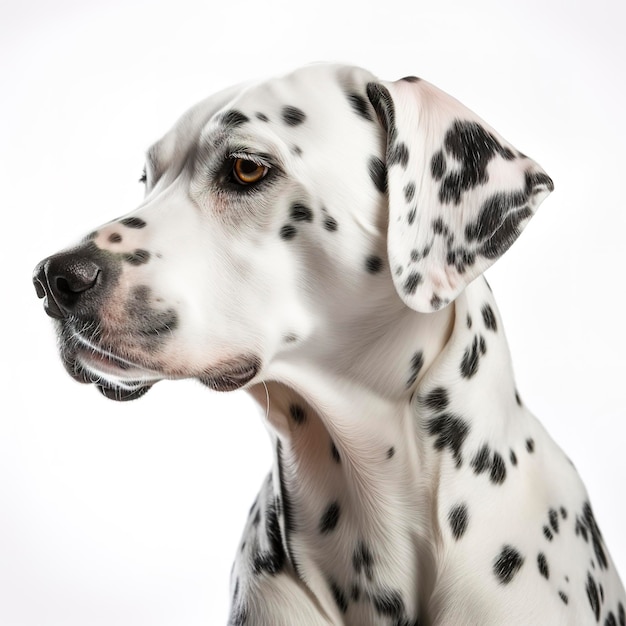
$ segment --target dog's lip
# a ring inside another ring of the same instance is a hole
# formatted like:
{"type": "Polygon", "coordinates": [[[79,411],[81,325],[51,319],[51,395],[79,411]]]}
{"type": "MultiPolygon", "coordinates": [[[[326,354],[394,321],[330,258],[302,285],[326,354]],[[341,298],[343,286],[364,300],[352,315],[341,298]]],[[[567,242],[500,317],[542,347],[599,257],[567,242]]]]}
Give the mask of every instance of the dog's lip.
{"type": "Polygon", "coordinates": [[[261,368],[261,362],[259,358],[255,356],[249,356],[247,357],[241,357],[235,361],[212,368],[199,377],[200,382],[217,391],[232,391],[241,388],[253,379],[257,374],[261,368]]]}

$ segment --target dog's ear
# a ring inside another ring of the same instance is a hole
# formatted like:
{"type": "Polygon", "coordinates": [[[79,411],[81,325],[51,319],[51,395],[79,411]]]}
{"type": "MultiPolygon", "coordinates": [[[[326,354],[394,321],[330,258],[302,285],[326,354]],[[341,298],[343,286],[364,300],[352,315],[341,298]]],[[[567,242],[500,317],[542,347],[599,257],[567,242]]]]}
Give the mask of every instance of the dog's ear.
{"type": "Polygon", "coordinates": [[[386,161],[389,210],[388,245],[389,264],[397,291],[406,304],[417,311],[430,312],[448,304],[475,278],[487,269],[512,244],[542,201],[554,187],[552,181],[538,165],[508,144],[485,122],[459,102],[427,82],[414,78],[406,78],[393,83],[379,82],[367,84],[367,94],[387,135],[386,161]]]}

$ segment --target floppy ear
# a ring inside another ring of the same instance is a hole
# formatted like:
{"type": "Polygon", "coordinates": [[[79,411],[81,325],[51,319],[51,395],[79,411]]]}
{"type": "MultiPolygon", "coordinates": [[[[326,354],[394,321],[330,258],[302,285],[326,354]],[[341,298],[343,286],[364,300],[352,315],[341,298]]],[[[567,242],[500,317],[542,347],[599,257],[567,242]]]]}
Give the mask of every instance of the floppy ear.
{"type": "Polygon", "coordinates": [[[396,289],[405,303],[416,311],[431,312],[448,304],[475,278],[482,273],[512,244],[542,201],[554,187],[552,181],[537,164],[513,148],[476,115],[459,102],[427,82],[416,78],[406,78],[392,83],[382,82],[368,84],[367,93],[387,134],[386,164],[389,208],[388,249],[389,264],[396,289]]]}

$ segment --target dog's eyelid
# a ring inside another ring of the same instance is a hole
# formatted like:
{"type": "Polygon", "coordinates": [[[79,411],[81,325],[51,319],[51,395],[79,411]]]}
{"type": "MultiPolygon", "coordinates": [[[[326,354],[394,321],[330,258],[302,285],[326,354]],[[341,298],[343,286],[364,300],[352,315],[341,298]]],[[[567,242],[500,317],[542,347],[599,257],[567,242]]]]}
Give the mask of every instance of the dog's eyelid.
{"type": "Polygon", "coordinates": [[[257,165],[265,167],[269,169],[275,167],[270,156],[269,155],[263,154],[253,153],[241,151],[235,151],[230,154],[228,158],[231,160],[242,159],[250,161],[257,165]]]}

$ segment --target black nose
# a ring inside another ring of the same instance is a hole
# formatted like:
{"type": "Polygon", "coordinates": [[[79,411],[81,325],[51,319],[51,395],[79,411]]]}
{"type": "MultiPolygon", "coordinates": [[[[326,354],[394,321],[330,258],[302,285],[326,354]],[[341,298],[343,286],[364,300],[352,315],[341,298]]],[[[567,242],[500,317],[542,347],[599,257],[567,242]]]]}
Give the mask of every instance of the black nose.
{"type": "Polygon", "coordinates": [[[44,299],[44,307],[47,314],[54,318],[62,319],[75,311],[82,297],[97,285],[102,270],[96,259],[86,251],[75,250],[51,256],[40,262],[34,270],[33,281],[38,297],[44,299]]]}

